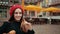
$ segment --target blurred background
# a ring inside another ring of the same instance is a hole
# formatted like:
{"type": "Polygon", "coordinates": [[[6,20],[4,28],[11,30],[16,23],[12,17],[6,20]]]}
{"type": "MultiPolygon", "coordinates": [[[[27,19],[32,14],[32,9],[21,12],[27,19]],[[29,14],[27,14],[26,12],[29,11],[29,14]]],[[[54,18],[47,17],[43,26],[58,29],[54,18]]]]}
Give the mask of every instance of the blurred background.
{"type": "Polygon", "coordinates": [[[34,34],[60,34],[60,0],[0,0],[0,25],[1,27],[4,21],[8,21],[9,17],[10,19],[9,11],[10,7],[14,4],[19,4],[23,6],[25,12],[24,13],[24,17],[26,20],[27,21],[31,23],[32,23],[33,27],[33,29],[34,29],[36,33],[34,34]]]}

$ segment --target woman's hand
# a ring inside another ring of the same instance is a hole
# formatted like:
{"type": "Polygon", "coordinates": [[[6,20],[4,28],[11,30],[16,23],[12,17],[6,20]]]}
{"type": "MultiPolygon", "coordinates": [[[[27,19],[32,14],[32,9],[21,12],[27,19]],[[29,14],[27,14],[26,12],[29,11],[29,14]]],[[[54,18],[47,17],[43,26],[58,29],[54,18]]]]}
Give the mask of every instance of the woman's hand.
{"type": "Polygon", "coordinates": [[[15,30],[11,30],[8,34],[16,34],[16,31],[15,30]]]}
{"type": "Polygon", "coordinates": [[[32,30],[32,26],[31,23],[26,22],[28,21],[23,20],[21,24],[21,27],[24,32],[27,32],[28,30],[32,30]]]}

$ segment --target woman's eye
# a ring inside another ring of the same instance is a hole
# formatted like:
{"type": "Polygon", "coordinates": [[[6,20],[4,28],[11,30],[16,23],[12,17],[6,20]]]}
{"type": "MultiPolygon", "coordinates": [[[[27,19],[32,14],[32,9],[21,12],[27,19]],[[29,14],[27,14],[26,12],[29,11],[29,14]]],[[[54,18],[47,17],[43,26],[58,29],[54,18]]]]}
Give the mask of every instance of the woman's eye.
{"type": "Polygon", "coordinates": [[[19,12],[19,14],[22,14],[22,12],[19,12]]]}
{"type": "Polygon", "coordinates": [[[18,14],[18,12],[15,12],[15,14],[18,14]]]}

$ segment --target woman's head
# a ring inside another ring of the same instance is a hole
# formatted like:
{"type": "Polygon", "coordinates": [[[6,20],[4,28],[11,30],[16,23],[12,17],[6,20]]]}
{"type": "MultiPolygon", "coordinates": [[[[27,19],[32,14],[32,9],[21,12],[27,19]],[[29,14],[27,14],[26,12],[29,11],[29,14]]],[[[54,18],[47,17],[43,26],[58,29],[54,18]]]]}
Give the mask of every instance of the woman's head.
{"type": "Polygon", "coordinates": [[[21,21],[23,18],[23,9],[20,5],[16,4],[17,5],[13,5],[10,9],[10,16],[11,16],[9,20],[10,21],[21,21]]]}
{"type": "Polygon", "coordinates": [[[14,16],[15,20],[20,20],[22,16],[22,10],[18,8],[17,8],[14,13],[14,16]]]}

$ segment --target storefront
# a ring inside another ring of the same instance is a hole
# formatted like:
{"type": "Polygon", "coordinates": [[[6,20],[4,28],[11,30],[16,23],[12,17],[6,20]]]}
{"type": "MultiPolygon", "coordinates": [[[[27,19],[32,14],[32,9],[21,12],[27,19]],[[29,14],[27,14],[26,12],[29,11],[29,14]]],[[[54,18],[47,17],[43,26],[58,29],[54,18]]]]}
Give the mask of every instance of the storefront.
{"type": "Polygon", "coordinates": [[[8,13],[9,11],[8,12],[9,8],[9,1],[7,0],[3,1],[0,1],[0,21],[4,21],[8,19],[9,15],[8,13]]]}

